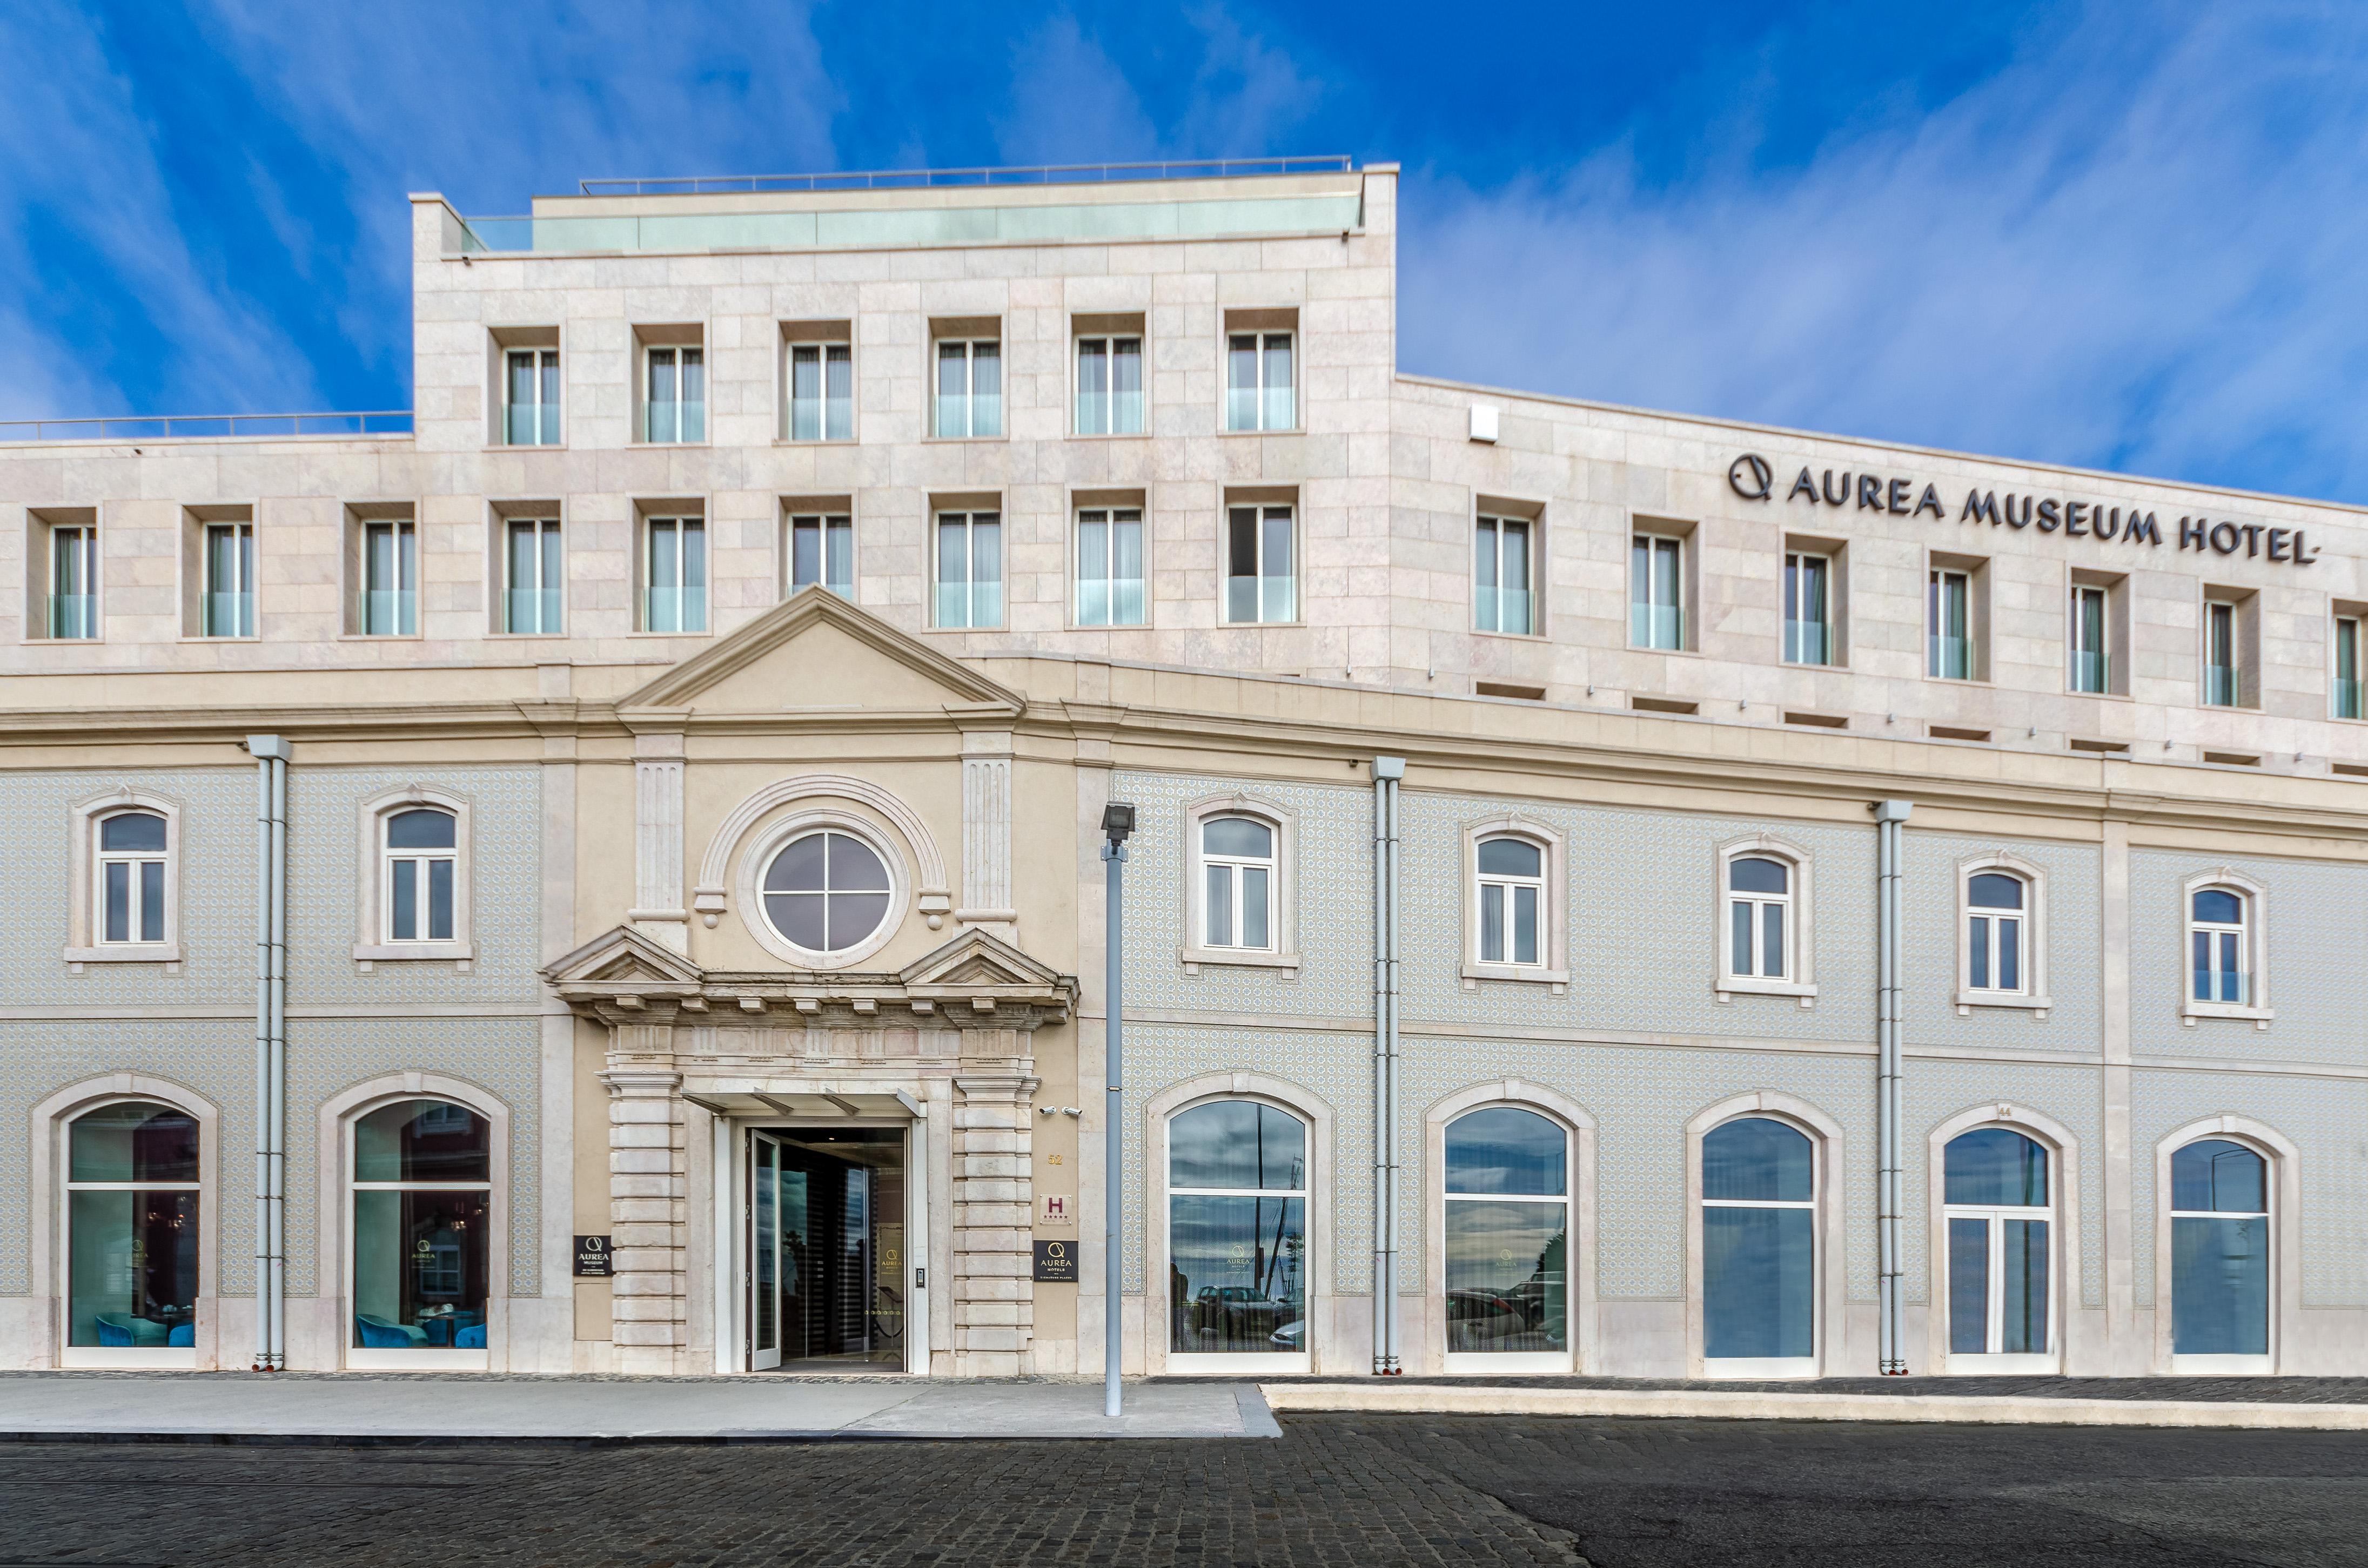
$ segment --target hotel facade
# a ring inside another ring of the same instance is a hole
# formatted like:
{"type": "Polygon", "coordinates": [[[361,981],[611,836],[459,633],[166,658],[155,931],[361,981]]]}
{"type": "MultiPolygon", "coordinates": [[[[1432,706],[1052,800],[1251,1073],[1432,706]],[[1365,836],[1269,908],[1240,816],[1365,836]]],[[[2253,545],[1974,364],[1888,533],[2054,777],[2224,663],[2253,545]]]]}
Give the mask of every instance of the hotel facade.
{"type": "Polygon", "coordinates": [[[598,187],[492,221],[414,197],[415,402],[407,417],[0,427],[0,820],[11,894],[0,959],[0,1365],[657,1372],[1098,1373],[1106,1269],[1118,1269],[1130,1373],[1569,1372],[1647,1377],[2368,1371],[2368,730],[2361,693],[2368,524],[2358,509],[1452,384],[1395,366],[1396,168],[1321,160],[1248,170],[598,187]],[[1121,1247],[1104,1249],[1105,809],[1125,802],[1121,1247]]]}

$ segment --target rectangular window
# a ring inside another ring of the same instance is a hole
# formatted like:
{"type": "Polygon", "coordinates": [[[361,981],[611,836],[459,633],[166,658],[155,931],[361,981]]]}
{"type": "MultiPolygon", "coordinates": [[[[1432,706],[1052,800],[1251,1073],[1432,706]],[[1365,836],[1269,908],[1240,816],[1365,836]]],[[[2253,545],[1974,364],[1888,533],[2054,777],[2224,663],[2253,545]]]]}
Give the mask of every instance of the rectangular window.
{"type": "Polygon", "coordinates": [[[1003,435],[1000,344],[996,340],[942,340],[937,343],[935,415],[933,434],[942,437],[990,437],[1003,435]]]}
{"type": "Polygon", "coordinates": [[[789,348],[789,439],[795,441],[847,440],[852,438],[851,346],[847,343],[793,343],[789,348]]]}
{"type": "Polygon", "coordinates": [[[2098,585],[2076,585],[2071,589],[2070,688],[2077,693],[2102,694],[2112,691],[2109,644],[2109,589],[2098,585]]]}
{"type": "Polygon", "coordinates": [[[1138,508],[1081,508],[1076,517],[1076,621],[1079,626],[1142,626],[1145,621],[1142,509],[1138,508]]]}
{"type": "Polygon", "coordinates": [[[1286,505],[1236,505],[1228,508],[1226,622],[1232,623],[1288,622],[1296,619],[1294,549],[1292,507],[1286,505]]]}
{"type": "Polygon", "coordinates": [[[1928,675],[1937,678],[1963,680],[1973,679],[1973,647],[1971,634],[1971,579],[1968,572],[1936,567],[1928,574],[1928,675]]]}
{"type": "Polygon", "coordinates": [[[1142,338],[1138,336],[1092,336],[1077,338],[1077,387],[1076,432],[1082,435],[1141,434],[1144,427],[1142,338]]]}
{"type": "Polygon", "coordinates": [[[1226,430],[1231,431],[1279,431],[1295,428],[1293,335],[1288,331],[1232,333],[1227,335],[1226,430]]]}
{"type": "Polygon", "coordinates": [[[222,523],[205,526],[202,552],[203,584],[200,599],[200,635],[208,637],[250,637],[255,635],[254,584],[255,545],[252,523],[222,523]]]}
{"type": "Polygon", "coordinates": [[[706,439],[703,348],[690,346],[651,346],[645,349],[647,381],[644,406],[644,440],[653,443],[696,443],[706,439]]]}
{"type": "Polygon", "coordinates": [[[510,445],[552,445],[560,442],[560,389],[558,351],[554,348],[526,348],[506,350],[504,439],[510,445]]]}
{"type": "Polygon", "coordinates": [[[1632,539],[1631,606],[1631,644],[1642,648],[1676,651],[1684,648],[1681,539],[1639,533],[1632,539]]]}
{"type": "Polygon", "coordinates": [[[2362,684],[2362,619],[2344,615],[2334,619],[2333,716],[2341,719],[2361,719],[2368,716],[2368,710],[2363,710],[2362,684]]]}
{"type": "Polygon", "coordinates": [[[645,524],[644,593],[643,630],[655,632],[703,633],[708,630],[707,554],[703,517],[650,517],[645,524]]]}
{"type": "Polygon", "coordinates": [[[564,573],[561,524],[557,518],[531,519],[519,518],[507,521],[504,558],[505,580],[503,631],[515,635],[555,635],[564,631],[563,601],[564,573]]]}
{"type": "Polygon", "coordinates": [[[1482,516],[1477,522],[1474,563],[1474,629],[1482,631],[1525,635],[1536,631],[1532,589],[1531,524],[1523,519],[1482,516]]]}
{"type": "Polygon", "coordinates": [[[996,629],[1003,625],[1003,574],[1000,518],[996,512],[940,512],[937,521],[937,627],[945,628],[996,629]]]}
{"type": "Polygon", "coordinates": [[[2217,600],[2206,602],[2204,633],[2205,673],[2203,702],[2212,706],[2237,706],[2242,699],[2237,648],[2236,605],[2217,600]]]}
{"type": "Polygon", "coordinates": [[[97,528],[90,525],[59,525],[49,528],[50,562],[47,625],[50,638],[72,640],[94,639],[99,635],[97,599],[98,574],[97,528]]]}
{"type": "Polygon", "coordinates": [[[416,634],[417,562],[415,523],[407,520],[367,521],[363,525],[359,628],[363,636],[407,636],[416,634]]]}
{"type": "Polygon", "coordinates": [[[853,599],[853,555],[851,517],[844,515],[812,514],[791,516],[789,590],[792,594],[807,586],[819,584],[847,598],[853,599]]]}
{"type": "Polygon", "coordinates": [[[1823,665],[1833,664],[1835,644],[1832,613],[1832,562],[1830,557],[1801,551],[1786,552],[1783,585],[1784,661],[1791,664],[1823,665]]]}

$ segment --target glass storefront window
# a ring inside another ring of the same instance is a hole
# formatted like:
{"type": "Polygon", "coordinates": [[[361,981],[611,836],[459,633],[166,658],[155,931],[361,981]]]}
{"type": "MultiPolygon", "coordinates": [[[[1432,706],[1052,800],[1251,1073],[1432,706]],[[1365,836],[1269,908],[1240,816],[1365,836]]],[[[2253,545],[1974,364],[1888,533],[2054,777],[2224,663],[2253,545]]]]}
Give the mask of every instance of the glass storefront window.
{"type": "Polygon", "coordinates": [[[1702,1140],[1703,1356],[1712,1360],[1807,1362],[1815,1354],[1815,1145],[1796,1129],[1768,1118],[1741,1118],[1713,1128],[1702,1140]]]}
{"type": "Polygon", "coordinates": [[[1170,1351],[1177,1354],[1293,1354],[1306,1351],[1306,1127],[1289,1113],[1252,1101],[1219,1101],[1188,1109],[1169,1122],[1170,1351]]]}
{"type": "Polygon", "coordinates": [[[365,1350],[486,1349],[491,1203],[490,1124],[474,1110],[450,1102],[415,1098],[381,1107],[356,1123],[353,1192],[353,1347],[365,1350]]]}
{"type": "Polygon", "coordinates": [[[1450,1125],[1445,1133],[1445,1272],[1447,1348],[1450,1353],[1567,1352],[1568,1239],[1567,1139],[1565,1130],[1532,1111],[1497,1106],[1469,1113],[1450,1125]]]}
{"type": "Polygon", "coordinates": [[[2267,1357],[2269,1353],[2271,1230],[2267,1161],[2253,1150],[2226,1140],[2205,1139],[2177,1150],[2171,1157],[2171,1204],[2173,1355],[2267,1357]]]}
{"type": "Polygon", "coordinates": [[[98,1108],[75,1119],[69,1131],[67,1346],[76,1348],[127,1350],[194,1349],[199,1274],[200,1202],[198,1124],[186,1112],[151,1102],[128,1102],[98,1108]]]}

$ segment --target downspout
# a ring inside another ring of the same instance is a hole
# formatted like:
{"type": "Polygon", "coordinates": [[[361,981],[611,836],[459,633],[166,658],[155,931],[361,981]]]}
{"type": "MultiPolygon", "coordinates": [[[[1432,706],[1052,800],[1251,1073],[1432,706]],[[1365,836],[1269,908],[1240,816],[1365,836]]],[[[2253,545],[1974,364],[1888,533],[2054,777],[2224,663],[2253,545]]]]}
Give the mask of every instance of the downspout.
{"type": "Polygon", "coordinates": [[[1373,1373],[1381,1377],[1403,1372],[1399,1325],[1400,1175],[1399,1125],[1400,783],[1406,767],[1403,758],[1376,756],[1372,764],[1375,795],[1374,998],[1375,1029],[1374,1064],[1375,1259],[1373,1273],[1373,1373]]]}
{"type": "Polygon", "coordinates": [[[1878,1016],[1878,1235],[1880,1371],[1886,1376],[1907,1371],[1903,1345],[1903,1284],[1900,1238],[1903,1196],[1901,1151],[1902,996],[1901,957],[1903,827],[1913,807],[1910,801],[1888,799],[1873,805],[1878,830],[1878,915],[1879,936],[1878,1016]]]}
{"type": "Polygon", "coordinates": [[[258,763],[256,1103],[256,1350],[254,1370],[279,1371],[286,1367],[285,1300],[287,878],[287,742],[278,735],[252,735],[245,744],[258,763]]]}

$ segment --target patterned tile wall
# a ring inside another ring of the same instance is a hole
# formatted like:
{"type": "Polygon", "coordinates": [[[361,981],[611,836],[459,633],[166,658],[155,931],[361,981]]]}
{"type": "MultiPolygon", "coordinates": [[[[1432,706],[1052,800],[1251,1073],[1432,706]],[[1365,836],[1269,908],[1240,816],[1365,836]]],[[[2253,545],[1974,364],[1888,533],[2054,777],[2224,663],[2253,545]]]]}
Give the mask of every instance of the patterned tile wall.
{"type": "Polygon", "coordinates": [[[1935,1178],[1928,1155],[1930,1130],[1964,1111],[2004,1100],[2037,1111],[2066,1126],[2077,1139],[2080,1173],[2079,1212],[2082,1301],[2089,1308],[2103,1306],[2105,1198],[2101,1070],[2093,1066],[1933,1060],[1910,1057],[1904,1064],[1903,1187],[1906,1206],[1902,1243],[1905,1293],[1910,1301],[1926,1301],[1930,1296],[1929,1231],[1923,1218],[1935,1178]]]}
{"type": "Polygon", "coordinates": [[[1925,834],[1909,830],[1905,836],[1903,937],[1906,1037],[1910,1043],[1974,1050],[2059,1050],[2092,1052],[2100,1050],[2100,852],[2093,846],[1925,834]],[[1979,1008],[1960,1018],[1954,1005],[1958,969],[1957,868],[1968,858],[2009,852],[2041,868],[2045,877],[2044,934],[2050,1017],[2043,1023],[2027,1011],[1979,1008]]]}

